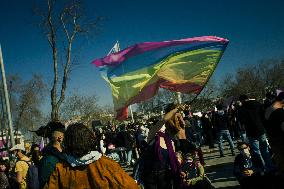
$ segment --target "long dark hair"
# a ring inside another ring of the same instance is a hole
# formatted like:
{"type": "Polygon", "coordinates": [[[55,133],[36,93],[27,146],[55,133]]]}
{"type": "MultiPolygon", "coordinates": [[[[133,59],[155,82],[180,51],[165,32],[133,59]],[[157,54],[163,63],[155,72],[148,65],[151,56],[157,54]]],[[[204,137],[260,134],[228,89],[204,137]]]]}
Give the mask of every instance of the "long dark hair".
{"type": "Polygon", "coordinates": [[[70,125],[69,125],[65,133],[64,143],[65,151],[68,154],[74,156],[78,158],[83,156],[87,154],[87,153],[91,151],[96,150],[96,139],[93,132],[83,124],[81,123],[75,123],[70,125]]]}

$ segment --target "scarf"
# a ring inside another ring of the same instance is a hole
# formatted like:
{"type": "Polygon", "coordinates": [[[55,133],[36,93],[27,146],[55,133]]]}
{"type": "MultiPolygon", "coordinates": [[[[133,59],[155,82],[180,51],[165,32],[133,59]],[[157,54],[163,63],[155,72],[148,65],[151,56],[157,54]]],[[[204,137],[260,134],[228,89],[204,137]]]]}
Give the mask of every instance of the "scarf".
{"type": "Polygon", "coordinates": [[[101,158],[102,154],[97,151],[93,151],[89,152],[89,153],[85,155],[80,158],[76,158],[70,155],[66,156],[68,157],[66,158],[68,163],[73,167],[82,166],[90,164],[101,158]]]}
{"type": "Polygon", "coordinates": [[[161,132],[157,132],[156,136],[155,137],[155,153],[160,161],[162,161],[163,157],[162,156],[160,144],[160,137],[163,137],[165,141],[167,148],[169,156],[171,171],[174,177],[175,176],[180,174],[179,170],[178,161],[175,153],[173,149],[172,142],[168,134],[161,132]]]}

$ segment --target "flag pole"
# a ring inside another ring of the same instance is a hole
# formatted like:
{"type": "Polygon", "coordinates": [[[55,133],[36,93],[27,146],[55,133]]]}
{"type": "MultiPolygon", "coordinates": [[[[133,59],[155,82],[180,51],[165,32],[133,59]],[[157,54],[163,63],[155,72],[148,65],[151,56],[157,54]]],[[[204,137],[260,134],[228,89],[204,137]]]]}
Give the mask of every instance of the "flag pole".
{"type": "Polygon", "coordinates": [[[7,87],[5,72],[4,64],[3,59],[1,45],[0,43],[0,57],[1,71],[3,86],[4,95],[5,99],[5,103],[8,117],[8,122],[10,133],[11,141],[11,145],[14,146],[15,144],[14,134],[13,130],[11,114],[10,105],[9,97],[7,87]]]}
{"type": "Polygon", "coordinates": [[[178,104],[181,104],[182,102],[181,92],[177,92],[177,100],[178,104]]]}

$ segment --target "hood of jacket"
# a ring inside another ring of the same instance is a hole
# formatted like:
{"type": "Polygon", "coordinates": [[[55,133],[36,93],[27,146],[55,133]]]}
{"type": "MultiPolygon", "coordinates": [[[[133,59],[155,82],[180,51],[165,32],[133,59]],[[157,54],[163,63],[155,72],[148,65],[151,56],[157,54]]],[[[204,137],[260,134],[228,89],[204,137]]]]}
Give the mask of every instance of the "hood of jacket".
{"type": "Polygon", "coordinates": [[[66,159],[69,164],[73,167],[83,166],[88,165],[96,161],[102,157],[102,154],[100,152],[96,151],[90,151],[89,153],[79,158],[77,158],[71,155],[67,155],[66,159]]]}

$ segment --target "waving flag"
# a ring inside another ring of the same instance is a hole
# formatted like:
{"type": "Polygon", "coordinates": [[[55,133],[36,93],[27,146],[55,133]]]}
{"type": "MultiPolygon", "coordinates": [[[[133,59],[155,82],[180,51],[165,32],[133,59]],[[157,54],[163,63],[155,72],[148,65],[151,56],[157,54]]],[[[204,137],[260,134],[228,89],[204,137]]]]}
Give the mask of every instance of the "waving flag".
{"type": "Polygon", "coordinates": [[[178,92],[187,93],[199,93],[203,88],[213,72],[221,57],[228,43],[229,40],[213,36],[204,36],[177,40],[158,42],[146,42],[134,45],[118,52],[109,55],[103,58],[92,61],[100,70],[104,79],[110,84],[113,97],[114,107],[117,113],[117,119],[121,120],[127,118],[127,107],[132,104],[141,102],[154,96],[157,92],[159,88],[163,88],[178,92]]]}

